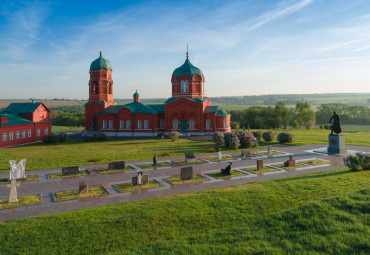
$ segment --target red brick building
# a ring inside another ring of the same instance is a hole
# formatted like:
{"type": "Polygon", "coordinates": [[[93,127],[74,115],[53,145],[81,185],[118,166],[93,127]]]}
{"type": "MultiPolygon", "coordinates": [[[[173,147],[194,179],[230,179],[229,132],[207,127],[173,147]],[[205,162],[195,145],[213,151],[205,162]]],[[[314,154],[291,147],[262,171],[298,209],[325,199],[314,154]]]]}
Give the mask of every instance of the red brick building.
{"type": "Polygon", "coordinates": [[[176,131],[180,132],[184,135],[199,135],[212,134],[217,131],[226,132],[230,132],[230,115],[217,106],[211,106],[210,98],[204,97],[204,88],[205,78],[201,70],[191,64],[187,53],[185,63],[174,71],[171,78],[172,88],[172,97],[168,99],[162,104],[145,104],[141,102],[139,95],[136,90],[133,96],[133,102],[125,105],[115,105],[113,98],[112,64],[104,58],[103,59],[101,52],[99,58],[93,61],[90,66],[89,96],[89,100],[85,105],[85,130],[102,132],[110,136],[155,136],[159,134],[167,134],[172,131],[176,131]]]}
{"type": "Polygon", "coordinates": [[[0,131],[1,137],[0,144],[0,148],[8,147],[36,142],[40,141],[43,136],[51,133],[52,124],[50,120],[50,110],[42,103],[33,103],[11,103],[0,115],[0,131]]]}

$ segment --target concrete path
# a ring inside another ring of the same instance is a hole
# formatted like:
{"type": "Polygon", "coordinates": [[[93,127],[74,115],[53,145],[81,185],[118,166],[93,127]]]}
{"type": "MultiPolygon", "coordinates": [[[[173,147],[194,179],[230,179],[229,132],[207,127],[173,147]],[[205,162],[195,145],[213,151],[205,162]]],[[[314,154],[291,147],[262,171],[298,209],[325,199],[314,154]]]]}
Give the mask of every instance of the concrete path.
{"type": "MultiPolygon", "coordinates": [[[[244,172],[248,174],[227,179],[217,179],[207,175],[207,172],[214,171],[218,171],[226,166],[230,160],[222,162],[215,162],[196,164],[192,164],[194,170],[194,174],[204,174],[209,179],[206,181],[179,185],[171,185],[162,178],[174,177],[180,175],[180,169],[185,165],[173,165],[169,167],[142,170],[144,174],[148,174],[150,180],[155,180],[164,185],[158,188],[121,193],[114,187],[115,184],[131,182],[131,177],[136,175],[136,169],[140,169],[137,165],[141,163],[148,163],[152,160],[144,160],[125,163],[134,166],[135,170],[108,174],[92,174],[76,177],[72,177],[60,179],[47,179],[47,174],[52,173],[61,172],[61,169],[48,169],[32,171],[27,171],[28,175],[39,174],[39,181],[21,183],[18,189],[18,196],[23,196],[40,194],[42,199],[42,204],[8,209],[0,210],[0,221],[6,221],[60,212],[77,210],[111,204],[116,204],[120,203],[164,196],[167,196],[242,184],[287,177],[332,170],[344,167],[343,162],[343,157],[336,155],[328,155],[309,152],[321,148],[325,148],[326,145],[308,145],[304,146],[274,146],[273,150],[285,153],[281,156],[269,157],[262,158],[265,166],[274,163],[280,163],[288,159],[288,155],[293,155],[294,160],[299,160],[315,158],[320,159],[329,160],[332,164],[324,166],[301,168],[302,170],[292,170],[276,169],[279,171],[260,174],[256,174],[244,172]],[[105,196],[58,202],[54,202],[52,194],[54,192],[77,189],[81,180],[90,185],[104,186],[109,194],[105,196]]],[[[232,159],[233,164],[232,168],[237,170],[244,168],[256,166],[256,159],[232,159]]],[[[347,146],[348,150],[365,152],[370,153],[370,147],[362,146],[347,146]]],[[[6,199],[9,195],[9,190],[5,184],[0,185],[0,199],[6,199]]],[[[83,166],[82,169],[95,169],[106,167],[107,164],[83,166]]],[[[159,162],[166,161],[170,161],[183,160],[183,157],[160,159],[159,162]]],[[[227,155],[238,156],[241,152],[226,152],[222,155],[227,155]]],[[[215,156],[215,154],[196,156],[200,158],[215,156]]],[[[0,178],[4,178],[8,177],[8,173],[2,173],[0,178]]]]}

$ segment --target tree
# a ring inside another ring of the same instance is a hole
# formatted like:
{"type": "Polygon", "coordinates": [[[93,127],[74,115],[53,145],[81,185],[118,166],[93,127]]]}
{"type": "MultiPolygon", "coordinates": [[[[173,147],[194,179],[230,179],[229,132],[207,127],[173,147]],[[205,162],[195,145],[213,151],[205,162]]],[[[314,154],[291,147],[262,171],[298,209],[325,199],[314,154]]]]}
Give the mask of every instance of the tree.
{"type": "Polygon", "coordinates": [[[289,122],[291,118],[291,114],[289,110],[289,109],[284,102],[280,101],[275,104],[275,112],[278,122],[278,124],[279,128],[282,124],[284,127],[285,130],[289,122]]]}
{"type": "Polygon", "coordinates": [[[303,126],[304,126],[308,129],[313,127],[314,126],[316,122],[315,113],[312,109],[310,105],[307,101],[303,101],[305,102],[297,102],[295,109],[296,111],[296,120],[297,120],[300,127],[303,126]]]}

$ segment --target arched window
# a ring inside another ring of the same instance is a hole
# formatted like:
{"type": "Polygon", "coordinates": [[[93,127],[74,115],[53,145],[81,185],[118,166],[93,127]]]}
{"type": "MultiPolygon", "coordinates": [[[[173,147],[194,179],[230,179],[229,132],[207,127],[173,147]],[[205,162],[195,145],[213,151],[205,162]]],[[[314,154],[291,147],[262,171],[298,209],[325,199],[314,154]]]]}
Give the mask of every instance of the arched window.
{"type": "Polygon", "coordinates": [[[195,129],[195,124],[193,119],[192,118],[189,122],[189,129],[195,129]]]}
{"type": "Polygon", "coordinates": [[[113,120],[109,120],[109,129],[113,129],[113,120]]]}
{"type": "Polygon", "coordinates": [[[107,129],[107,121],[105,120],[103,120],[103,129],[107,129]]]}
{"type": "Polygon", "coordinates": [[[138,129],[142,129],[142,121],[140,120],[138,120],[138,129]]]}
{"type": "Polygon", "coordinates": [[[210,129],[211,128],[210,125],[210,119],[207,119],[206,122],[206,129],[210,129]]]}
{"type": "Polygon", "coordinates": [[[144,120],[144,129],[149,129],[149,121],[148,120],[144,120]]]}
{"type": "Polygon", "coordinates": [[[224,127],[226,130],[227,126],[227,119],[224,119],[224,127]]]}
{"type": "Polygon", "coordinates": [[[160,121],[160,128],[163,129],[165,128],[165,121],[166,120],[162,119],[160,121]]]}
{"type": "Polygon", "coordinates": [[[178,129],[178,121],[176,118],[173,122],[173,128],[174,130],[178,129]]]}
{"type": "Polygon", "coordinates": [[[127,120],[126,123],[126,129],[130,129],[131,128],[130,125],[130,120],[127,120]]]}
{"type": "Polygon", "coordinates": [[[122,120],[120,120],[120,128],[121,130],[124,129],[124,121],[122,120]]]}
{"type": "Polygon", "coordinates": [[[184,93],[188,92],[188,81],[187,80],[185,81],[182,80],[181,83],[181,92],[184,93]]]}

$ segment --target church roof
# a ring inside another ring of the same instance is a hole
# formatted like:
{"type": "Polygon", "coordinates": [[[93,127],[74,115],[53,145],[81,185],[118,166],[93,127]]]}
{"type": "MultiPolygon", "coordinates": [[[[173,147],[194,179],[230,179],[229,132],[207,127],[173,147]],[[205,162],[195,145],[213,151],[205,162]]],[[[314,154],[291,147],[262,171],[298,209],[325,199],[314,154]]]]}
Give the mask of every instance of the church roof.
{"type": "Polygon", "coordinates": [[[31,102],[29,103],[11,103],[4,111],[4,113],[32,113],[43,103],[39,102],[31,102]]]}
{"type": "Polygon", "coordinates": [[[8,118],[8,122],[4,124],[1,124],[0,122],[0,126],[17,125],[22,124],[26,124],[33,123],[33,122],[26,119],[18,115],[19,114],[3,113],[5,114],[0,114],[0,120],[2,117],[6,117],[8,118]]]}
{"type": "Polygon", "coordinates": [[[216,113],[218,109],[218,106],[207,106],[205,109],[204,113],[216,113]]]}
{"type": "Polygon", "coordinates": [[[180,75],[185,74],[192,78],[196,73],[202,77],[203,75],[202,71],[198,68],[191,64],[190,59],[189,61],[188,57],[187,57],[183,65],[175,69],[172,75],[174,75],[177,77],[182,76],[180,75]]]}
{"type": "Polygon", "coordinates": [[[180,99],[184,98],[188,100],[195,101],[193,102],[201,103],[205,102],[208,98],[207,97],[201,98],[197,97],[199,98],[190,98],[184,97],[176,98],[172,97],[168,99],[163,103],[171,103],[180,99]]]}
{"type": "Polygon", "coordinates": [[[143,114],[148,113],[146,114],[164,113],[164,104],[149,105],[139,102],[134,102],[124,105],[114,105],[110,106],[105,110],[97,114],[116,114],[120,109],[125,108],[129,109],[132,113],[137,114],[143,114]]]}
{"type": "Polygon", "coordinates": [[[229,114],[223,110],[222,109],[218,109],[217,114],[216,112],[216,116],[226,116],[231,115],[229,114]]]}
{"type": "Polygon", "coordinates": [[[98,58],[91,63],[90,67],[90,71],[99,71],[103,68],[107,70],[110,69],[112,70],[112,66],[109,60],[106,59],[102,57],[102,52],[100,52],[100,54],[99,58],[98,58]]]}

